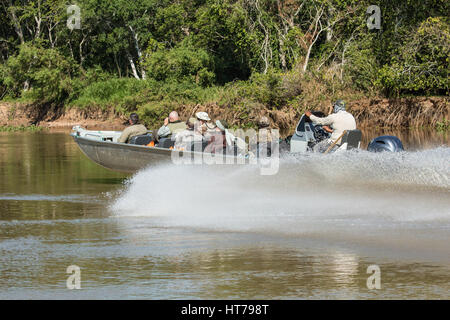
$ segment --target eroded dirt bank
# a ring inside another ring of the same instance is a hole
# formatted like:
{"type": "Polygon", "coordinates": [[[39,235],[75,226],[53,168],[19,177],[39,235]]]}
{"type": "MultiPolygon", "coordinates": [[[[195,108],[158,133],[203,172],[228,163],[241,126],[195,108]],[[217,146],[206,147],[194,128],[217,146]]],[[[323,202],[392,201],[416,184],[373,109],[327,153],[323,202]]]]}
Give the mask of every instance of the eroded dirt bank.
{"type": "MultiPolygon", "coordinates": [[[[450,101],[449,97],[416,97],[395,99],[379,98],[364,99],[347,102],[348,109],[355,117],[359,126],[365,128],[388,127],[402,128],[409,127],[432,127],[439,123],[449,120],[450,101]]],[[[33,124],[49,128],[69,128],[75,125],[79,125],[92,129],[110,129],[121,130],[126,124],[126,115],[117,114],[113,110],[103,111],[95,108],[82,110],[74,108],[65,111],[61,109],[36,110],[32,105],[23,105],[11,103],[0,102],[0,126],[25,126],[33,124]]],[[[243,126],[253,123],[262,115],[267,115],[271,120],[273,127],[280,129],[282,135],[287,135],[292,131],[305,108],[300,107],[295,110],[291,107],[285,107],[278,110],[269,109],[262,105],[244,110],[237,111],[214,104],[206,105],[189,105],[181,106],[179,112],[182,118],[190,117],[195,111],[207,111],[213,119],[226,119],[231,125],[243,126]]],[[[323,104],[320,109],[327,114],[329,104],[323,104]]]]}
{"type": "Polygon", "coordinates": [[[80,125],[86,128],[94,129],[112,129],[119,130],[125,127],[126,117],[120,115],[115,113],[111,110],[104,111],[99,109],[80,110],[75,108],[67,110],[55,109],[49,109],[44,112],[37,112],[33,105],[27,105],[15,103],[10,103],[0,102],[0,126],[28,126],[33,124],[47,128],[70,128],[76,125],[80,125]]]}

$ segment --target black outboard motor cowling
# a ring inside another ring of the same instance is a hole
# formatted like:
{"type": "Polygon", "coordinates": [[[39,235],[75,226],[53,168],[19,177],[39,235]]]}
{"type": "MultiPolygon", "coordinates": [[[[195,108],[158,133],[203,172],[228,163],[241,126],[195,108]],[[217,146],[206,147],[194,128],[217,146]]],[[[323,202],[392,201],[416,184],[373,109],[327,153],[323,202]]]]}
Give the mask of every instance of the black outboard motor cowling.
{"type": "Polygon", "coordinates": [[[369,144],[367,150],[371,152],[381,152],[385,151],[392,152],[399,152],[404,150],[402,143],[400,139],[394,136],[379,136],[381,137],[374,138],[369,144]]]}

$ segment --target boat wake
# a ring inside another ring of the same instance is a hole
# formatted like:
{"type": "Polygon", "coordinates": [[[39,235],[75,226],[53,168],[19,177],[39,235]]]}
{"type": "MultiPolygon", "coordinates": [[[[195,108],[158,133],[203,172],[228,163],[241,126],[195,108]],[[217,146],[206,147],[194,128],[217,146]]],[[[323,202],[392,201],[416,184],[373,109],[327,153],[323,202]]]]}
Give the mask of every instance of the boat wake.
{"type": "MultiPolygon", "coordinates": [[[[258,232],[324,238],[331,240],[383,241],[411,246],[424,245],[431,237],[433,241],[429,245],[436,249],[441,243],[441,239],[448,239],[450,231],[450,148],[439,148],[433,150],[403,153],[389,153],[349,152],[344,154],[291,156],[281,159],[279,173],[272,176],[261,176],[257,166],[246,166],[236,167],[223,165],[218,167],[168,165],[140,171],[128,181],[110,209],[115,217],[150,217],[158,226],[198,228],[215,231],[258,232]]],[[[449,251],[446,243],[441,249],[449,251]]]]}

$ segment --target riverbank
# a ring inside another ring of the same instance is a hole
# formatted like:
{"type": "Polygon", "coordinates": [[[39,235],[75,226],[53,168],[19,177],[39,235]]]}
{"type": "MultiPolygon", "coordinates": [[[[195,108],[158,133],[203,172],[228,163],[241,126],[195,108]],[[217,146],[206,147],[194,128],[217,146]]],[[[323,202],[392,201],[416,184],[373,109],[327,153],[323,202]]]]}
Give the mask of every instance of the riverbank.
{"type": "Polygon", "coordinates": [[[76,125],[80,125],[86,128],[95,129],[107,129],[122,130],[125,126],[126,121],[125,117],[111,111],[99,109],[101,108],[83,109],[73,108],[65,110],[62,108],[52,108],[47,110],[43,113],[37,113],[33,104],[20,103],[16,102],[0,102],[0,126],[21,127],[33,126],[54,129],[59,129],[70,128],[76,125]]]}
{"type": "MultiPolygon", "coordinates": [[[[398,129],[411,128],[437,128],[448,131],[450,103],[449,97],[412,97],[410,98],[366,98],[347,102],[348,109],[355,117],[360,128],[394,128],[398,129]]],[[[125,127],[128,115],[109,108],[92,107],[88,108],[49,108],[43,111],[32,104],[13,102],[0,102],[0,126],[11,126],[15,127],[32,125],[45,128],[67,128],[78,125],[92,129],[109,129],[120,130],[125,127]]],[[[293,130],[299,118],[307,108],[301,106],[297,108],[288,105],[278,109],[271,109],[261,104],[248,106],[240,110],[238,108],[216,103],[206,103],[206,104],[170,106],[166,107],[168,112],[172,106],[178,111],[183,119],[187,118],[197,111],[207,111],[213,119],[225,119],[234,127],[252,127],[260,116],[265,115],[269,117],[272,127],[280,129],[281,135],[286,135],[293,130]]],[[[157,125],[167,115],[162,111],[158,118],[150,122],[144,119],[144,123],[150,128],[157,125]]],[[[331,102],[326,100],[314,108],[326,113],[331,102]]]]}

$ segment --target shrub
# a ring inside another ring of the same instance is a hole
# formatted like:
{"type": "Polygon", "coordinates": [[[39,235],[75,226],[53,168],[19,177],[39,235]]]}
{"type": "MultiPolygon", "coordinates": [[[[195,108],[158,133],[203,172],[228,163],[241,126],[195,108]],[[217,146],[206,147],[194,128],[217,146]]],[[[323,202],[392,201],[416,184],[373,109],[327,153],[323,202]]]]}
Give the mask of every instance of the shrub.
{"type": "Polygon", "coordinates": [[[344,74],[345,78],[344,82],[349,84],[355,89],[362,90],[368,92],[372,91],[376,87],[379,65],[376,58],[376,54],[373,49],[374,44],[369,35],[357,41],[355,41],[350,44],[345,52],[344,74]]]}
{"type": "Polygon", "coordinates": [[[283,79],[281,73],[277,72],[270,68],[266,74],[257,73],[253,73],[250,79],[250,86],[245,86],[248,92],[244,93],[246,96],[250,96],[254,97],[256,101],[266,105],[270,107],[280,107],[286,102],[285,98],[285,90],[282,84],[283,79]]]}
{"type": "Polygon", "coordinates": [[[4,71],[5,75],[4,82],[13,95],[17,97],[21,96],[40,103],[57,102],[63,101],[70,93],[72,89],[71,84],[71,76],[76,70],[76,66],[73,61],[63,56],[56,49],[45,49],[28,44],[20,45],[19,53],[15,56],[10,57],[7,61],[4,71]],[[27,84],[30,89],[22,91],[27,84]]]}
{"type": "Polygon", "coordinates": [[[190,81],[203,86],[210,86],[214,81],[215,75],[212,69],[213,64],[211,58],[205,50],[191,47],[180,46],[169,50],[164,49],[160,49],[154,52],[147,53],[148,57],[144,60],[143,65],[150,77],[158,81],[175,80],[181,82],[186,81],[190,81]]]}
{"type": "Polygon", "coordinates": [[[114,78],[97,82],[94,82],[82,89],[78,97],[70,103],[70,106],[75,106],[83,108],[90,106],[97,106],[103,108],[113,107],[118,111],[131,111],[136,109],[137,105],[144,102],[137,99],[142,92],[146,90],[152,90],[152,86],[157,86],[156,81],[144,81],[133,78],[114,78]]]}
{"type": "Polygon", "coordinates": [[[154,129],[158,129],[162,125],[163,121],[168,115],[171,111],[177,108],[176,104],[169,102],[164,102],[158,101],[160,102],[154,102],[148,103],[140,107],[138,113],[142,121],[146,124],[148,128],[154,129]]]}
{"type": "Polygon", "coordinates": [[[388,92],[397,94],[402,92],[407,93],[446,94],[449,90],[450,47],[450,27],[448,21],[440,18],[428,18],[413,32],[411,32],[399,49],[399,54],[393,57],[393,61],[391,65],[386,65],[379,71],[379,82],[388,92]]]}
{"type": "Polygon", "coordinates": [[[7,92],[7,86],[5,82],[6,74],[6,70],[4,65],[0,65],[0,99],[4,98],[3,97],[7,92]]]}

